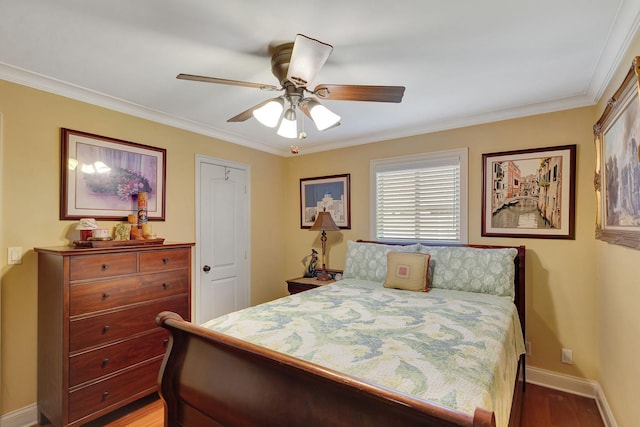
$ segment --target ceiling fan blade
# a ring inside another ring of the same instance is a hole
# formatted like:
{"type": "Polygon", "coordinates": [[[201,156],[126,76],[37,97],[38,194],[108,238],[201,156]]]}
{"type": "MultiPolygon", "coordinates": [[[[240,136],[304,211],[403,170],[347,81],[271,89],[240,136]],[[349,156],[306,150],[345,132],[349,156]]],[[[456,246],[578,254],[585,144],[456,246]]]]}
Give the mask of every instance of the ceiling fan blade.
{"type": "Polygon", "coordinates": [[[405,87],[401,86],[378,86],[356,85],[321,84],[314,89],[313,94],[322,99],[333,100],[361,101],[380,102],[387,102],[400,103],[404,95],[405,87]]]}
{"type": "Polygon", "coordinates": [[[328,44],[301,34],[297,34],[292,51],[286,78],[292,82],[298,87],[302,87],[311,82],[317,73],[322,67],[328,58],[334,46],[328,44]]]}
{"type": "Polygon", "coordinates": [[[273,100],[274,99],[268,99],[250,108],[231,118],[226,121],[229,122],[241,122],[245,121],[250,118],[253,117],[252,113],[254,112],[253,111],[265,105],[269,102],[273,100]]]}
{"type": "Polygon", "coordinates": [[[257,88],[264,90],[279,90],[281,89],[273,85],[264,84],[248,82],[234,80],[224,79],[212,77],[202,76],[187,74],[179,74],[175,77],[178,79],[195,81],[213,83],[257,88]]]}

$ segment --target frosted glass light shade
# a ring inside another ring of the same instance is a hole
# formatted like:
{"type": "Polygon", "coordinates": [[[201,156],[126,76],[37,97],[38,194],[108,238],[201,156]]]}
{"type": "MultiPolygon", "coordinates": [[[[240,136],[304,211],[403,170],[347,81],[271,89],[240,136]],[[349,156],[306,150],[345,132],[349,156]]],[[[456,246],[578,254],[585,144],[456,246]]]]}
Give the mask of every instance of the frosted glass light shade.
{"type": "Polygon", "coordinates": [[[340,122],[341,118],[340,116],[332,112],[327,108],[318,102],[311,99],[308,104],[309,108],[309,112],[317,129],[321,131],[325,130],[334,126],[340,122]]]}
{"type": "Polygon", "coordinates": [[[297,138],[297,125],[296,114],[293,109],[290,108],[286,110],[281,122],[280,126],[277,132],[277,134],[283,137],[288,138],[297,138]]]}
{"type": "Polygon", "coordinates": [[[273,128],[278,124],[284,108],[284,101],[280,98],[275,98],[263,106],[253,111],[252,114],[259,122],[268,127],[273,128]]]}

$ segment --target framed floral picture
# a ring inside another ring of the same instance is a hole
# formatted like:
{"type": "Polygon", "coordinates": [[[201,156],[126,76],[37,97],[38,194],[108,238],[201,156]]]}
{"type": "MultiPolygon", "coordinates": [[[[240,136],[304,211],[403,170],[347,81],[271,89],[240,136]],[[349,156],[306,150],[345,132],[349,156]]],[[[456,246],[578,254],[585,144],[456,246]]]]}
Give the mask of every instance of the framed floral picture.
{"type": "Polygon", "coordinates": [[[482,236],[499,237],[574,239],[576,152],[576,145],[568,145],[497,153],[483,154],[483,189],[482,236]]]}
{"type": "Polygon", "coordinates": [[[137,196],[139,192],[147,192],[147,214],[148,220],[164,221],[165,214],[166,149],[162,149],[78,131],[61,128],[61,193],[60,220],[73,220],[87,217],[108,220],[125,220],[129,214],[137,212],[137,196]]]}
{"type": "Polygon", "coordinates": [[[597,239],[614,244],[640,249],[640,108],[639,95],[640,73],[640,57],[636,57],[622,84],[609,101],[601,117],[594,126],[594,136],[596,147],[596,162],[594,182],[597,202],[596,225],[595,235],[597,239]]]}

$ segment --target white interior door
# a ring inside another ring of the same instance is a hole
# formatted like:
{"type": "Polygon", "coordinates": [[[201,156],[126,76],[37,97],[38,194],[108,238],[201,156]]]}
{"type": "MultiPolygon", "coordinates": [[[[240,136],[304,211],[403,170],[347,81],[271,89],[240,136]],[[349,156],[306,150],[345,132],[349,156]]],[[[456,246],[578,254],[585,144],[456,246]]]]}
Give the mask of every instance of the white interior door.
{"type": "Polygon", "coordinates": [[[194,306],[196,323],[200,324],[215,317],[247,307],[250,303],[249,246],[249,199],[248,194],[249,170],[247,165],[242,165],[215,159],[198,156],[196,168],[199,187],[197,194],[199,207],[196,252],[197,274],[194,306]]]}

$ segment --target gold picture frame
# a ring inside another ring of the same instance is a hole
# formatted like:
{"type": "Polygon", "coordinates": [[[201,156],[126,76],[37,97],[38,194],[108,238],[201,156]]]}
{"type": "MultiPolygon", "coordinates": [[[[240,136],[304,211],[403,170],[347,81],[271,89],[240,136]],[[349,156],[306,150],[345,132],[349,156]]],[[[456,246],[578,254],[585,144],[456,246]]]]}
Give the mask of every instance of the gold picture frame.
{"type": "Polygon", "coordinates": [[[595,235],[597,239],[610,243],[640,249],[640,148],[638,142],[640,138],[640,57],[636,56],[633,61],[632,65],[622,84],[609,101],[602,115],[593,127],[596,152],[596,160],[594,182],[597,204],[595,235]]]}

